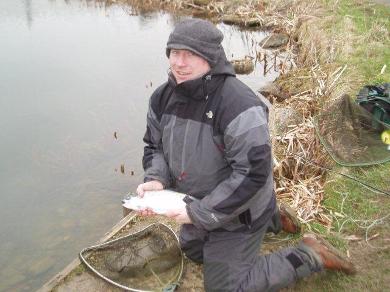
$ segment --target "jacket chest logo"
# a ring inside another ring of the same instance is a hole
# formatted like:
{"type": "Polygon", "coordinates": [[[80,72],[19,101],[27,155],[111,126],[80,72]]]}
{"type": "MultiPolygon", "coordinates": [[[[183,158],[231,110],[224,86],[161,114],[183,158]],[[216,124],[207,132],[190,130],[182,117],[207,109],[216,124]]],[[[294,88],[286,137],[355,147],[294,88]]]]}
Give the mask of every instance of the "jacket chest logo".
{"type": "Polygon", "coordinates": [[[213,117],[213,113],[211,110],[206,113],[207,118],[212,119],[213,117]]]}

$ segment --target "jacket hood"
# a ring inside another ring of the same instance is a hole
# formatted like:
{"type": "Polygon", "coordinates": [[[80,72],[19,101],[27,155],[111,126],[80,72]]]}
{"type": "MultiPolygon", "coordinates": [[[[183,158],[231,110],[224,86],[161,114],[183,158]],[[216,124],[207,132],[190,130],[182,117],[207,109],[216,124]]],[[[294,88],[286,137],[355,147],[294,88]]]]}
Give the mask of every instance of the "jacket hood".
{"type": "Polygon", "coordinates": [[[220,49],[219,58],[215,66],[213,66],[210,72],[212,75],[223,74],[232,76],[236,76],[235,73],[234,69],[232,65],[227,59],[224,49],[221,47],[220,49]]]}
{"type": "Polygon", "coordinates": [[[172,73],[170,71],[168,81],[169,85],[173,87],[175,91],[181,95],[200,100],[205,99],[207,100],[210,94],[215,91],[219,84],[221,80],[228,76],[236,76],[234,69],[231,63],[227,60],[226,55],[222,47],[220,50],[219,57],[217,63],[213,66],[209,72],[198,78],[182,82],[178,85],[172,73]]]}

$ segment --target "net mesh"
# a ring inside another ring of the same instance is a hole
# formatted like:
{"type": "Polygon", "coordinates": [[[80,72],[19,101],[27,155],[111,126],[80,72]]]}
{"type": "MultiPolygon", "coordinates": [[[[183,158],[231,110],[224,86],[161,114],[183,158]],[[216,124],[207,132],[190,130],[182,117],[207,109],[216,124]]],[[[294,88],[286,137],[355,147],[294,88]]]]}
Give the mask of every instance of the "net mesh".
{"type": "Polygon", "coordinates": [[[325,108],[315,119],[315,126],[319,137],[322,143],[334,160],[341,165],[350,166],[358,166],[371,165],[385,162],[390,160],[390,147],[381,139],[383,131],[389,131],[390,126],[383,122],[376,120],[371,113],[355,103],[348,95],[344,95],[338,100],[325,108]]]}
{"type": "Polygon", "coordinates": [[[80,253],[80,257],[84,263],[96,273],[104,279],[120,287],[130,291],[165,291],[180,280],[183,267],[183,259],[177,238],[173,231],[166,225],[157,223],[149,226],[139,232],[96,246],[91,247],[84,250],[80,253]]]}

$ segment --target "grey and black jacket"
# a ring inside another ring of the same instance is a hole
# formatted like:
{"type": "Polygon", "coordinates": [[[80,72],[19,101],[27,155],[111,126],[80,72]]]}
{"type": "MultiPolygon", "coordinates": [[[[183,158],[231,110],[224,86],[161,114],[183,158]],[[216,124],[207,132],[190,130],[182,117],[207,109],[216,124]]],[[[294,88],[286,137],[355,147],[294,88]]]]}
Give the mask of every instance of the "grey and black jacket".
{"type": "Polygon", "coordinates": [[[187,212],[195,226],[208,230],[249,230],[264,225],[274,213],[276,204],[273,186],[271,148],[268,127],[268,110],[265,104],[245,85],[235,77],[233,68],[222,53],[216,66],[211,71],[200,78],[177,84],[171,74],[168,81],[155,90],[151,97],[147,117],[147,130],[143,141],[147,144],[144,150],[143,164],[145,172],[145,181],[158,180],[166,187],[189,195],[194,199],[187,201],[187,212]]]}

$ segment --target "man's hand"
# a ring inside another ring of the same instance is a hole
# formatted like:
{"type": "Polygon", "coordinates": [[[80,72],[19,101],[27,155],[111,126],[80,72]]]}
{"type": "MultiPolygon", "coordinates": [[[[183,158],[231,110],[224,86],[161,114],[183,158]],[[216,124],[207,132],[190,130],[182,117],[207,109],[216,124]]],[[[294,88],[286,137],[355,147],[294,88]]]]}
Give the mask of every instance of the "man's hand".
{"type": "Polygon", "coordinates": [[[163,190],[163,188],[164,188],[162,183],[156,180],[154,180],[138,185],[136,192],[139,197],[143,197],[146,190],[147,191],[156,191],[163,190]]]}
{"type": "Polygon", "coordinates": [[[185,207],[182,208],[168,211],[165,215],[168,217],[172,218],[177,222],[181,224],[188,224],[192,223],[192,222],[187,213],[187,211],[185,207]]]}
{"type": "MultiPolygon", "coordinates": [[[[156,191],[163,190],[163,184],[160,182],[156,180],[152,181],[151,181],[138,185],[136,192],[139,197],[143,197],[146,190],[147,191],[156,191]]],[[[147,209],[137,211],[137,214],[141,216],[153,216],[157,214],[152,210],[149,208],[145,208],[147,209]]]]}
{"type": "Polygon", "coordinates": [[[145,217],[157,215],[154,211],[149,208],[145,208],[147,209],[141,210],[136,211],[137,214],[141,216],[147,216],[145,217]]]}

